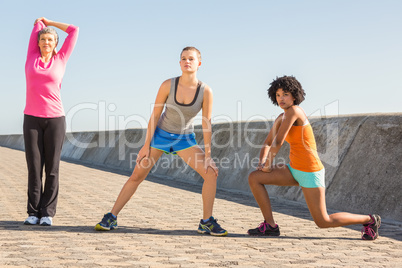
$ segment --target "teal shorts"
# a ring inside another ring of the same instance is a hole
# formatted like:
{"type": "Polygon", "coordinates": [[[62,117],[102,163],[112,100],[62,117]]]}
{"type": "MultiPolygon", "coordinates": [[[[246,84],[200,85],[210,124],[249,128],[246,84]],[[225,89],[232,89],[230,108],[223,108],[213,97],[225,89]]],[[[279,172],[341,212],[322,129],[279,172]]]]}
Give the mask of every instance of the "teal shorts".
{"type": "Polygon", "coordinates": [[[160,150],[168,154],[176,154],[176,152],[195,146],[197,143],[195,139],[195,133],[185,134],[177,134],[168,132],[161,129],[157,127],[150,145],[150,147],[160,150]]]}
{"type": "Polygon", "coordinates": [[[288,163],[287,165],[291,173],[294,178],[299,184],[302,187],[309,188],[313,188],[324,187],[325,189],[325,168],[319,171],[315,172],[305,172],[292,168],[288,163]]]}

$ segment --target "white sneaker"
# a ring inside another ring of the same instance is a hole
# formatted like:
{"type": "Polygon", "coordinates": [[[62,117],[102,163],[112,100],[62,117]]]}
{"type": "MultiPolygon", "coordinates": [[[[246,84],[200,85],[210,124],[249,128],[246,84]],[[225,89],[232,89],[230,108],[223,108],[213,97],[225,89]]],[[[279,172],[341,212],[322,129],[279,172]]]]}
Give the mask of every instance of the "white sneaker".
{"type": "Polygon", "coordinates": [[[40,223],[38,223],[42,226],[51,226],[52,224],[52,217],[43,217],[40,219],[40,223]]]}
{"type": "Polygon", "coordinates": [[[24,222],[25,225],[34,225],[38,224],[39,220],[38,217],[34,216],[29,216],[24,222]]]}

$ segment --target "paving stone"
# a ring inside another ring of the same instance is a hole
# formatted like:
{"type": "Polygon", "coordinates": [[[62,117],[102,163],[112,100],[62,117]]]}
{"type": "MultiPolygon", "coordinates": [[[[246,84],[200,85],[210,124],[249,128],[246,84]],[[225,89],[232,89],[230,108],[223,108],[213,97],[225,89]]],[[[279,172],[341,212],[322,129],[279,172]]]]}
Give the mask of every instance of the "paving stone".
{"type": "Polygon", "coordinates": [[[62,161],[60,169],[60,189],[58,210],[54,220],[54,226],[48,227],[22,225],[23,221],[26,217],[26,201],[27,173],[24,152],[0,147],[0,207],[2,211],[0,218],[0,267],[159,267],[248,267],[402,267],[402,223],[384,219],[380,231],[380,238],[375,241],[361,241],[360,236],[360,226],[346,228],[320,229],[316,227],[305,205],[278,198],[272,199],[275,217],[281,228],[281,236],[263,238],[249,237],[246,233],[249,228],[254,228],[262,221],[262,216],[252,196],[231,191],[218,190],[214,210],[214,214],[221,225],[229,231],[228,237],[214,237],[206,235],[200,235],[196,232],[202,212],[201,205],[201,189],[200,185],[149,176],[140,186],[137,192],[119,215],[119,229],[109,232],[95,232],[93,227],[111,207],[127,178],[128,174],[122,171],[85,165],[78,163],[62,161]]]}

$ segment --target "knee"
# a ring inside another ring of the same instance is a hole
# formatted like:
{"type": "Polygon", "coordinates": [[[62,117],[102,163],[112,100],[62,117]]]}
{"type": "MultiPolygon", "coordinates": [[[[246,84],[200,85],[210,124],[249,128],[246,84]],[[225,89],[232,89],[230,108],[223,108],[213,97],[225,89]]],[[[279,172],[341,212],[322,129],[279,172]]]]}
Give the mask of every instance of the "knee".
{"type": "Polygon", "coordinates": [[[327,228],[331,227],[330,223],[329,222],[324,220],[324,219],[320,220],[314,220],[314,221],[317,226],[317,227],[322,228],[327,228]]]}
{"type": "Polygon", "coordinates": [[[140,183],[145,179],[145,177],[139,176],[137,173],[133,172],[134,173],[130,176],[128,181],[130,182],[139,184],[140,183]]]}
{"type": "Polygon", "coordinates": [[[216,171],[214,171],[210,168],[208,168],[207,171],[207,173],[203,173],[205,174],[201,177],[203,177],[204,181],[215,182],[216,184],[217,180],[217,176],[215,172],[216,171]]]}
{"type": "Polygon", "coordinates": [[[147,169],[151,168],[154,164],[149,158],[143,158],[140,162],[139,164],[138,162],[139,167],[143,169],[147,169]]]}
{"type": "Polygon", "coordinates": [[[256,171],[254,171],[250,173],[248,177],[249,187],[250,185],[250,187],[255,185],[258,184],[256,173],[256,171]]]}

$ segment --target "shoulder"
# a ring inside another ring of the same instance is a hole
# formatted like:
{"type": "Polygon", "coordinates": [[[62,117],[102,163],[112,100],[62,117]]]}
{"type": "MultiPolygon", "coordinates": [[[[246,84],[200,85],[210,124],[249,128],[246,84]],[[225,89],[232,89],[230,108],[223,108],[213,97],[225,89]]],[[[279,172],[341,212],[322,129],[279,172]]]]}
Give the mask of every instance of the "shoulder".
{"type": "Polygon", "coordinates": [[[171,79],[168,79],[163,82],[162,83],[159,89],[159,94],[165,95],[167,96],[169,94],[170,90],[171,83],[171,79]]]}
{"type": "Polygon", "coordinates": [[[282,121],[284,116],[284,113],[281,113],[275,120],[275,122],[280,121],[282,121]]]}
{"type": "Polygon", "coordinates": [[[213,99],[212,89],[206,84],[204,82],[204,88],[203,95],[202,99],[203,105],[204,108],[209,106],[212,107],[213,99]]]}
{"type": "Polygon", "coordinates": [[[169,78],[171,79],[168,79],[163,82],[162,81],[161,87],[170,87],[171,85],[171,80],[173,79],[169,78]]]}
{"type": "Polygon", "coordinates": [[[296,105],[293,106],[289,108],[284,112],[284,116],[283,120],[286,120],[292,123],[292,124],[297,121],[299,122],[299,124],[303,125],[304,124],[300,122],[305,122],[306,116],[301,108],[296,105]]]}
{"type": "Polygon", "coordinates": [[[203,97],[202,97],[204,104],[207,104],[212,105],[213,97],[212,89],[207,85],[205,84],[204,88],[203,97]]]}
{"type": "Polygon", "coordinates": [[[282,113],[275,119],[274,124],[274,126],[277,126],[281,124],[284,118],[284,113],[282,113]]]}
{"type": "Polygon", "coordinates": [[[203,82],[204,86],[204,96],[212,96],[213,94],[211,87],[204,83],[203,82]]]}
{"type": "Polygon", "coordinates": [[[299,117],[304,115],[304,113],[302,109],[298,106],[297,105],[293,105],[293,106],[289,108],[284,112],[284,116],[286,117],[289,116],[297,116],[299,117]]]}

